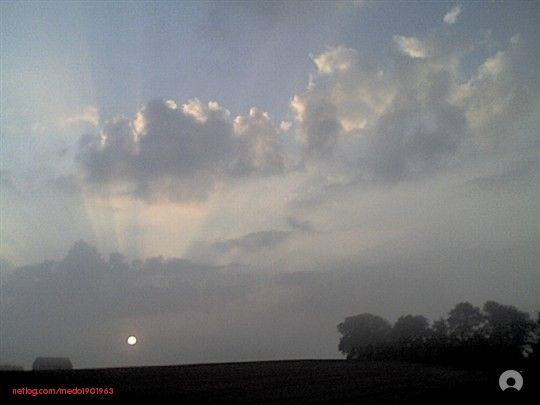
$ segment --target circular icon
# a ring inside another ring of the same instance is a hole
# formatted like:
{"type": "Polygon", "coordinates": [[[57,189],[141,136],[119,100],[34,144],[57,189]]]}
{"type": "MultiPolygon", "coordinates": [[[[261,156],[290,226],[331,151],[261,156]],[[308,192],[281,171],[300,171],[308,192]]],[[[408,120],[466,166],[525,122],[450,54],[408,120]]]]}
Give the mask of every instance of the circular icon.
{"type": "Polygon", "coordinates": [[[134,336],[132,335],[128,337],[126,341],[128,344],[128,345],[132,346],[136,344],[137,342],[137,338],[134,336]]]}
{"type": "Polygon", "coordinates": [[[500,375],[499,380],[499,384],[500,388],[504,391],[509,388],[512,388],[518,391],[522,389],[523,383],[523,378],[519,372],[514,370],[506,370],[500,375]]]}

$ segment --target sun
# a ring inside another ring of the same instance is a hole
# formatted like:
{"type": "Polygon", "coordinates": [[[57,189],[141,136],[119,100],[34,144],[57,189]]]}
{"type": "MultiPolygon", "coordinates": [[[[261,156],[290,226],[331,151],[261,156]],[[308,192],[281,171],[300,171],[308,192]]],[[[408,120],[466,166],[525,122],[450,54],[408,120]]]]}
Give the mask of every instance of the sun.
{"type": "Polygon", "coordinates": [[[137,338],[135,336],[131,335],[127,338],[127,340],[126,341],[128,345],[132,346],[136,344],[137,342],[137,338]]]}

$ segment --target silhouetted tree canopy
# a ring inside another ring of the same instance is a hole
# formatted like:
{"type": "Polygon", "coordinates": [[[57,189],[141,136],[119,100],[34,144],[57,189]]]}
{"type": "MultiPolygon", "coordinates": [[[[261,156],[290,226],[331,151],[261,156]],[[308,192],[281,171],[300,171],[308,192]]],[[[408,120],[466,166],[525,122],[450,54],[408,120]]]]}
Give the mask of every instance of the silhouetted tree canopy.
{"type": "Polygon", "coordinates": [[[534,328],[533,336],[531,340],[532,341],[530,345],[531,351],[529,358],[533,361],[539,364],[540,366],[540,312],[538,312],[537,316],[537,320],[535,325],[534,328]]]}
{"type": "Polygon", "coordinates": [[[431,329],[434,338],[442,338],[446,339],[448,335],[449,331],[448,325],[445,319],[444,318],[440,318],[439,320],[433,322],[431,329]]]}
{"type": "Polygon", "coordinates": [[[346,318],[344,322],[338,325],[338,331],[343,335],[339,344],[339,350],[350,358],[358,355],[357,351],[361,349],[365,351],[387,340],[391,331],[391,324],[381,317],[366,313],[346,318]]]}
{"type": "Polygon", "coordinates": [[[489,301],[484,304],[483,308],[488,323],[487,332],[490,338],[497,342],[514,345],[521,345],[525,344],[531,329],[534,323],[530,318],[529,314],[521,311],[512,306],[505,306],[493,301],[489,301]]]}
{"type": "Polygon", "coordinates": [[[423,315],[406,315],[398,318],[398,319],[394,325],[391,332],[393,340],[400,342],[421,341],[427,337],[429,333],[429,322],[423,315]]]}
{"type": "Polygon", "coordinates": [[[437,320],[430,325],[428,319],[421,315],[405,315],[398,318],[394,325],[379,316],[367,313],[346,318],[344,322],[338,325],[338,330],[342,335],[338,348],[349,359],[368,359],[449,362],[458,363],[473,362],[485,364],[503,360],[516,360],[539,361],[540,353],[540,312],[536,322],[532,321],[527,313],[510,306],[503,305],[493,301],[487,301],[481,309],[468,302],[459,303],[449,311],[448,317],[437,320]]]}
{"type": "Polygon", "coordinates": [[[464,302],[456,305],[450,312],[447,321],[450,334],[454,339],[461,341],[465,341],[474,336],[477,331],[481,328],[485,319],[479,308],[474,306],[468,302],[464,302]]]}

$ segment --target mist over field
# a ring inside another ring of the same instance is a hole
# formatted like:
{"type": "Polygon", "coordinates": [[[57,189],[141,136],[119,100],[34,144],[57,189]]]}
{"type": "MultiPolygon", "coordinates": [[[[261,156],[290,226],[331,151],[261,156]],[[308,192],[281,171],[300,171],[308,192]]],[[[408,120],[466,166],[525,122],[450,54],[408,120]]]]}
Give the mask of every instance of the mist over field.
{"type": "Polygon", "coordinates": [[[515,306],[535,318],[540,309],[540,181],[539,4],[534,2],[461,3],[449,2],[274,2],[130,3],[3,2],[0,6],[1,59],[0,130],[0,364],[30,365],[36,356],[69,356],[76,368],[311,358],[340,358],[337,324],[354,314],[370,312],[394,321],[403,314],[421,314],[435,321],[461,300],[478,305],[490,300],[515,306]],[[125,344],[129,335],[137,336],[137,345],[125,344]]]}

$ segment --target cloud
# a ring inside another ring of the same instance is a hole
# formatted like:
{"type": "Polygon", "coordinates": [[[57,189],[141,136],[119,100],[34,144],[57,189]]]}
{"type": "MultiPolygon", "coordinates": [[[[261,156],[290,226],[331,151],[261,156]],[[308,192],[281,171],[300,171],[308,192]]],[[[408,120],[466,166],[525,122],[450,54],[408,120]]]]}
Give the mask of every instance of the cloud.
{"type": "Polygon", "coordinates": [[[418,64],[412,64],[399,55],[395,56],[393,77],[363,61],[356,50],[341,48],[332,48],[314,59],[319,71],[305,92],[293,98],[292,107],[299,125],[299,136],[308,157],[318,155],[333,161],[351,174],[357,174],[372,180],[399,180],[434,169],[445,156],[455,152],[465,132],[461,110],[449,102],[448,97],[452,88],[451,73],[442,69],[430,59],[424,60],[420,58],[418,64]]]}
{"type": "Polygon", "coordinates": [[[304,152],[307,156],[329,156],[334,149],[339,139],[343,133],[364,129],[372,125],[384,111],[394,96],[383,80],[383,74],[362,58],[356,50],[339,46],[328,50],[312,59],[317,67],[317,74],[311,80],[305,93],[293,97],[291,107],[297,122],[299,123],[298,139],[303,148],[304,152]]]}
{"type": "Polygon", "coordinates": [[[80,140],[77,161],[85,179],[90,183],[100,185],[107,184],[133,196],[149,200],[160,198],[178,201],[202,200],[220,183],[232,178],[240,178],[252,176],[265,176],[283,173],[286,169],[287,159],[282,149],[279,130],[273,125],[268,114],[256,108],[252,108],[248,115],[231,118],[230,112],[215,102],[204,104],[195,98],[179,107],[173,100],[153,100],[140,111],[133,121],[121,116],[106,121],[102,127],[99,135],[84,135],[80,140]]]}
{"type": "Polygon", "coordinates": [[[461,5],[456,5],[448,12],[444,15],[443,19],[444,23],[451,25],[453,25],[457,20],[457,19],[461,13],[462,10],[461,5]]]}
{"type": "Polygon", "coordinates": [[[487,191],[500,192],[506,189],[517,191],[520,187],[525,190],[532,190],[539,183],[540,165],[540,160],[537,156],[530,159],[519,161],[510,165],[510,167],[500,171],[486,175],[480,176],[466,182],[465,186],[474,189],[479,189],[482,191],[487,191]]]}
{"type": "Polygon", "coordinates": [[[236,250],[241,250],[247,252],[252,252],[261,249],[270,248],[275,245],[284,241],[292,234],[288,231],[271,230],[267,231],[262,231],[250,233],[238,238],[215,242],[214,247],[219,250],[227,253],[236,250]]]}
{"type": "MultiPolygon", "coordinates": [[[[47,261],[34,265],[16,268],[6,275],[2,298],[2,357],[16,360],[20,363],[30,364],[34,357],[44,353],[69,356],[77,367],[161,364],[274,358],[283,355],[300,356],[319,351],[321,345],[308,345],[298,332],[312,334],[317,328],[317,319],[311,319],[308,330],[300,325],[312,317],[311,310],[301,303],[302,296],[295,297],[299,287],[273,276],[255,275],[230,267],[226,268],[199,265],[184,259],[155,257],[129,263],[121,254],[113,253],[107,261],[92,246],[80,241],[71,248],[65,258],[59,261],[47,261]],[[124,340],[127,333],[135,333],[145,344],[138,355],[128,359],[123,351],[124,340]],[[296,325],[297,331],[292,335],[286,325],[296,325]],[[296,302],[293,313],[286,310],[287,305],[296,302]],[[257,341],[255,348],[244,342],[257,341]],[[205,349],[201,351],[200,342],[205,341],[205,349]]],[[[326,355],[336,352],[333,333],[326,342],[326,355]]],[[[327,321],[333,331],[334,319],[327,321]]]]}
{"type": "Polygon", "coordinates": [[[282,152],[279,135],[279,131],[273,125],[268,114],[260,109],[254,107],[250,109],[248,116],[239,116],[234,119],[234,134],[242,141],[243,149],[239,158],[237,170],[243,173],[265,173],[269,174],[282,172],[285,168],[287,162],[285,154],[282,152]]]}
{"type": "Polygon", "coordinates": [[[399,50],[404,54],[414,59],[425,59],[427,56],[427,51],[424,44],[421,41],[414,37],[406,37],[397,35],[393,37],[394,41],[397,45],[399,50]]]}
{"type": "MultiPolygon", "coordinates": [[[[462,40],[451,33],[435,32],[422,39],[413,37],[395,36],[396,52],[392,53],[391,65],[381,69],[365,61],[359,52],[353,49],[341,47],[330,48],[313,58],[316,70],[305,91],[293,97],[291,105],[297,124],[297,135],[307,162],[313,165],[325,164],[328,170],[346,178],[372,182],[393,182],[421,177],[456,164],[464,164],[463,156],[471,156],[487,142],[494,148],[498,137],[515,153],[518,141],[525,131],[517,131],[517,126],[534,116],[532,111],[538,108],[537,83],[531,70],[526,69],[526,58],[518,37],[512,37],[508,47],[485,59],[465,80],[462,66],[467,55],[486,46],[482,40],[462,40]]],[[[530,135],[524,142],[530,147],[535,143],[530,135]]]]}
{"type": "Polygon", "coordinates": [[[56,133],[68,132],[74,128],[98,127],[100,122],[100,116],[98,108],[94,106],[87,106],[82,109],[77,110],[73,110],[67,113],[57,114],[49,113],[32,125],[32,132],[41,135],[56,133]]]}
{"type": "Polygon", "coordinates": [[[288,121],[281,121],[280,126],[280,130],[284,132],[288,131],[292,126],[292,122],[288,121]]]}
{"type": "Polygon", "coordinates": [[[310,232],[314,230],[314,228],[311,222],[307,220],[301,220],[297,218],[292,216],[288,216],[286,219],[287,224],[292,228],[295,230],[297,230],[305,232],[310,232]]]}
{"type": "Polygon", "coordinates": [[[249,265],[254,268],[265,269],[275,265],[286,258],[290,253],[289,249],[294,249],[302,244],[302,238],[316,233],[315,228],[309,220],[302,220],[292,215],[283,218],[289,229],[285,230],[271,229],[247,233],[240,236],[213,240],[192,242],[185,256],[192,261],[217,265],[225,265],[238,264],[249,265]]]}
{"type": "MultiPolygon", "coordinates": [[[[511,143],[510,147],[515,149],[518,143],[516,133],[517,128],[531,118],[540,106],[539,87],[537,83],[537,74],[532,70],[527,68],[527,53],[518,39],[514,36],[506,49],[497,51],[486,59],[478,68],[469,80],[457,86],[454,93],[454,103],[465,109],[465,116],[470,130],[481,137],[483,146],[493,147],[502,143],[511,143]]],[[[529,147],[534,144],[530,142],[529,147]]]]}
{"type": "MultiPolygon", "coordinates": [[[[471,73],[465,74],[466,57],[474,52],[485,53],[493,44],[482,38],[464,38],[456,33],[440,30],[429,33],[423,38],[395,35],[391,44],[390,61],[387,66],[378,66],[364,58],[358,50],[342,46],[330,47],[312,58],[315,68],[306,89],[291,97],[290,108],[295,122],[284,121],[275,125],[267,113],[255,107],[244,116],[232,117],[229,111],[216,102],[202,103],[197,98],[181,104],[171,100],[154,100],[138,112],[133,120],[121,116],[102,122],[100,133],[81,137],[76,159],[84,180],[96,189],[125,194],[146,200],[199,201],[236,179],[257,178],[288,173],[293,167],[305,169],[305,164],[317,167],[320,174],[342,178],[344,183],[353,184],[360,182],[389,183],[418,178],[463,162],[463,156],[470,156],[498,137],[508,144],[515,143],[514,129],[532,116],[539,104],[535,74],[528,68],[520,35],[514,35],[507,46],[486,58],[471,73]],[[288,144],[288,150],[299,151],[302,161],[299,165],[283,150],[282,133],[295,133],[297,145],[288,144]]],[[[533,136],[529,136],[528,144],[534,144],[533,136]]]]}
{"type": "Polygon", "coordinates": [[[186,256],[192,260],[205,263],[222,264],[238,263],[246,260],[248,256],[252,256],[262,252],[270,252],[284,242],[290,239],[293,235],[293,231],[286,231],[273,229],[248,233],[237,238],[231,238],[214,241],[202,241],[194,242],[188,251],[186,256]]]}
{"type": "Polygon", "coordinates": [[[62,120],[64,125],[69,125],[83,123],[89,124],[98,127],[100,118],[99,115],[99,111],[97,107],[93,106],[87,106],[80,112],[66,117],[62,120]]]}
{"type": "Polygon", "coordinates": [[[440,316],[459,300],[475,299],[479,302],[492,299],[510,302],[526,309],[535,308],[538,300],[533,299],[539,276],[536,270],[539,261],[537,241],[512,245],[461,249],[454,247],[459,253],[446,249],[444,254],[398,257],[388,255],[389,245],[380,246],[386,260],[376,264],[366,264],[356,258],[347,263],[320,263],[308,271],[294,271],[283,267],[285,273],[257,274],[250,269],[201,265],[181,258],[154,257],[129,263],[121,254],[113,253],[106,259],[92,246],[82,241],[75,243],[63,259],[16,268],[5,274],[0,307],[3,324],[0,333],[2,339],[1,354],[3,359],[28,366],[37,355],[69,356],[76,367],[101,367],[199,362],[232,361],[290,358],[337,357],[336,325],[344,316],[360,312],[373,312],[392,319],[403,313],[420,312],[433,319],[440,316]],[[125,354],[125,337],[133,332],[144,343],[136,353],[125,354]],[[514,268],[516,261],[524,266],[514,268]]]}
{"type": "Polygon", "coordinates": [[[358,52],[353,49],[340,46],[335,48],[330,48],[325,52],[313,58],[313,60],[320,74],[329,75],[338,72],[345,72],[351,69],[354,65],[358,63],[359,56],[358,52]]]}

